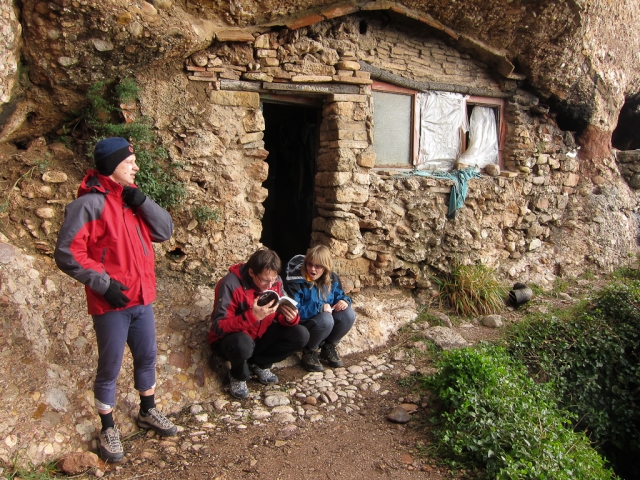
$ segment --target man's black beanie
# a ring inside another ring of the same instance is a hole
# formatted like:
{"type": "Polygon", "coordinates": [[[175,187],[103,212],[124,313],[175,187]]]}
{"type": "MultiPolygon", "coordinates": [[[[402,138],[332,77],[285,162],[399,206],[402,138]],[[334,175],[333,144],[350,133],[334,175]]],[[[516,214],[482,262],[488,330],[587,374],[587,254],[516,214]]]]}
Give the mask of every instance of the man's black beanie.
{"type": "Polygon", "coordinates": [[[99,141],[94,148],[94,157],[96,168],[101,175],[108,176],[112,175],[119,164],[128,157],[134,154],[133,148],[126,139],[119,137],[111,137],[99,141]]]}

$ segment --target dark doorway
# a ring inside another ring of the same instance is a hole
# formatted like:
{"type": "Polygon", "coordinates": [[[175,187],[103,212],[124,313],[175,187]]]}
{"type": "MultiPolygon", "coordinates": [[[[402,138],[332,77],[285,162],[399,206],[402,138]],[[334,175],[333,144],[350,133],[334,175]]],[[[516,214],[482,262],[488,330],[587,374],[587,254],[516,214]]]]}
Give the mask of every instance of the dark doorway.
{"type": "Polygon", "coordinates": [[[304,254],[309,247],[313,220],[315,214],[314,199],[314,184],[318,135],[318,126],[322,108],[318,105],[278,103],[263,99],[262,105],[265,122],[264,148],[270,153],[266,160],[269,166],[269,175],[263,186],[270,192],[264,203],[265,211],[262,222],[263,230],[261,241],[267,247],[276,251],[282,260],[284,269],[290,258],[297,254],[304,254]]]}
{"type": "Polygon", "coordinates": [[[619,150],[633,150],[640,149],[640,93],[627,97],[619,115],[617,126],[612,135],[612,146],[619,150]]]}

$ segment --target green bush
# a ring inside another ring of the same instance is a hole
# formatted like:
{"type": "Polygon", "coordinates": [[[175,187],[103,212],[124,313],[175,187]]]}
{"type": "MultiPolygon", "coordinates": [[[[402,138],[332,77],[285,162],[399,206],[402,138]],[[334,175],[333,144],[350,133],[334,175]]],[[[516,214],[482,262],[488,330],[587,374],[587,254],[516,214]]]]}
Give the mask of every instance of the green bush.
{"type": "Polygon", "coordinates": [[[136,184],[145,194],[150,196],[154,201],[164,208],[168,208],[175,207],[181,204],[186,196],[186,191],[182,182],[176,181],[175,177],[169,169],[164,166],[167,159],[167,154],[165,150],[159,147],[155,148],[150,147],[147,149],[136,150],[136,160],[140,169],[136,175],[136,184]]]}
{"type": "Polygon", "coordinates": [[[604,467],[602,459],[592,447],[584,433],[576,433],[567,427],[576,416],[557,409],[548,385],[534,383],[522,365],[514,361],[503,348],[483,346],[477,349],[467,348],[445,352],[436,375],[426,380],[426,385],[434,391],[442,404],[435,432],[439,446],[444,454],[457,459],[459,465],[484,465],[488,477],[500,479],[612,479],[612,473],[604,467]]]}
{"type": "Polygon", "coordinates": [[[592,441],[598,445],[616,467],[617,457],[630,457],[640,455],[640,391],[640,282],[635,281],[627,284],[619,283],[613,284],[598,292],[591,302],[575,310],[569,319],[561,320],[554,316],[522,322],[511,329],[508,338],[510,352],[525,363],[536,379],[552,382],[558,393],[560,405],[574,413],[578,420],[575,425],[576,430],[587,430],[592,441]]]}
{"type": "Polygon", "coordinates": [[[134,79],[126,78],[114,85],[104,82],[98,82],[90,86],[87,92],[88,105],[83,114],[89,127],[93,132],[92,140],[87,144],[87,156],[92,156],[93,148],[98,141],[104,138],[117,136],[128,139],[135,148],[137,163],[140,169],[136,176],[136,183],[143,192],[164,208],[170,208],[179,206],[186,196],[186,191],[183,183],[177,180],[174,169],[168,162],[166,150],[154,145],[153,125],[150,119],[143,117],[133,122],[123,123],[114,114],[121,111],[118,104],[122,102],[130,103],[136,100],[140,90],[134,79]]]}
{"type": "Polygon", "coordinates": [[[201,206],[200,205],[192,207],[191,211],[193,216],[198,222],[201,226],[205,225],[210,221],[218,222],[221,218],[221,211],[217,208],[213,208],[206,206],[201,206]]]}
{"type": "Polygon", "coordinates": [[[456,310],[460,315],[467,316],[487,315],[500,312],[504,306],[507,290],[497,279],[494,271],[482,265],[461,265],[455,261],[451,272],[442,279],[434,279],[440,290],[440,297],[443,302],[456,310]]]}

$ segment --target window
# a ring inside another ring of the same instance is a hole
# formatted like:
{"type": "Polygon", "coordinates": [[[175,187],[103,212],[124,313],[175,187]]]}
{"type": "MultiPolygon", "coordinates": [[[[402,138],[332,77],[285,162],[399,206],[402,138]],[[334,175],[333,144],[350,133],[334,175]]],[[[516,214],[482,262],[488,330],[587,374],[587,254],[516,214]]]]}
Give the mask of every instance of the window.
{"type": "Polygon", "coordinates": [[[499,163],[504,133],[503,113],[504,101],[500,99],[470,96],[447,92],[420,92],[374,81],[372,94],[374,107],[374,147],[376,154],[376,167],[414,168],[429,170],[451,170],[459,163],[482,168],[491,163],[499,163]]]}
{"type": "Polygon", "coordinates": [[[408,168],[415,164],[415,159],[417,140],[417,132],[414,126],[418,124],[416,117],[417,110],[416,105],[416,91],[374,81],[372,96],[374,105],[374,149],[376,153],[376,165],[381,166],[391,166],[408,168]]]}
{"type": "Polygon", "coordinates": [[[458,162],[468,165],[483,168],[489,164],[501,164],[501,155],[504,138],[505,125],[503,119],[504,100],[499,99],[470,96],[467,100],[466,107],[469,124],[469,130],[465,136],[464,141],[463,151],[458,162]]]}

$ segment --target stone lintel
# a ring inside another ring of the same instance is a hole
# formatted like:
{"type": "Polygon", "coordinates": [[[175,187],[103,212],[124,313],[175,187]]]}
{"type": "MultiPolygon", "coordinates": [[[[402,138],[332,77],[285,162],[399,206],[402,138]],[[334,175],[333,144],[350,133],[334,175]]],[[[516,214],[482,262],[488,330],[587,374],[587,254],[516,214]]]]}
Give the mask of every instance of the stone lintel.
{"type": "Polygon", "coordinates": [[[259,82],[242,81],[230,80],[220,80],[220,86],[222,90],[247,91],[261,91],[261,83],[259,82]]]}
{"type": "Polygon", "coordinates": [[[513,94],[487,88],[476,88],[467,86],[451,84],[439,82],[422,82],[409,79],[388,72],[363,61],[359,61],[363,71],[370,72],[372,78],[419,91],[441,91],[488,97],[501,98],[511,98],[513,94]]]}
{"type": "Polygon", "coordinates": [[[305,84],[301,83],[297,84],[279,83],[274,83],[272,84],[263,84],[264,89],[268,90],[291,91],[317,93],[334,94],[334,98],[336,94],[356,95],[360,92],[357,86],[320,83],[316,84],[305,84]]]}

